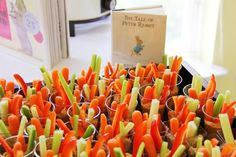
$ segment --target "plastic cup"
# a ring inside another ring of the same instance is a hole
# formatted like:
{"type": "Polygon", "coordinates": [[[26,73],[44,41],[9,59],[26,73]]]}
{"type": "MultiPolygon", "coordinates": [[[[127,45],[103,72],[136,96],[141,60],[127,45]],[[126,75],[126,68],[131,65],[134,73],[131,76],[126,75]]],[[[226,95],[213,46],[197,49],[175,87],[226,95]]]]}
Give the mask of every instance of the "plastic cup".
{"type": "MultiPolygon", "coordinates": [[[[48,137],[50,138],[46,138],[46,146],[47,150],[52,149],[53,137],[48,137]]],[[[34,152],[34,156],[36,157],[40,157],[40,145],[39,144],[41,143],[38,142],[35,147],[34,152]]],[[[64,140],[63,138],[62,142],[64,140]]]]}
{"type": "MultiPolygon", "coordinates": [[[[15,143],[17,142],[17,140],[18,136],[16,135],[17,136],[12,136],[8,138],[5,139],[7,143],[8,143],[11,148],[13,148],[15,143]]],[[[7,156],[7,152],[6,154],[5,150],[2,146],[1,144],[0,147],[0,157],[1,157],[7,156]]],[[[34,149],[32,149],[28,154],[24,154],[24,157],[34,157],[34,149]]],[[[28,136],[24,136],[25,142],[27,145],[28,141],[28,136]]],[[[36,145],[36,142],[35,143],[36,145]]]]}
{"type": "Polygon", "coordinates": [[[169,97],[167,100],[165,105],[166,105],[168,117],[169,120],[172,118],[176,117],[175,112],[175,106],[174,101],[172,97],[169,97]]]}
{"type": "Polygon", "coordinates": [[[119,94],[113,94],[115,95],[110,95],[110,96],[106,98],[105,103],[105,104],[107,111],[109,120],[112,122],[114,116],[116,111],[116,109],[111,106],[112,102],[115,101],[118,103],[120,102],[120,99],[121,95],[119,94]]]}
{"type": "MultiPolygon", "coordinates": [[[[153,83],[152,75],[151,77],[144,76],[142,79],[141,77],[139,82],[140,86],[142,86],[144,86],[142,85],[153,83]]],[[[136,76],[131,74],[130,72],[131,70],[135,70],[135,67],[131,67],[133,68],[129,68],[128,72],[129,76],[129,80],[130,78],[133,82],[136,76]]]]}

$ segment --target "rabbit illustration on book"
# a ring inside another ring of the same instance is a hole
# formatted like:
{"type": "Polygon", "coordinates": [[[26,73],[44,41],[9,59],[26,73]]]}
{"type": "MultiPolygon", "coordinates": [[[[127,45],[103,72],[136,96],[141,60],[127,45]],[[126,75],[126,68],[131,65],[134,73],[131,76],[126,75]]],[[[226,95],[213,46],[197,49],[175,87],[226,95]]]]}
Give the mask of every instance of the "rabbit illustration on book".
{"type": "Polygon", "coordinates": [[[11,2],[10,1],[11,10],[10,15],[15,26],[16,31],[20,44],[21,48],[20,49],[25,53],[29,55],[32,55],[32,46],[29,38],[27,33],[30,32],[32,35],[33,33],[34,38],[38,43],[42,43],[43,41],[43,36],[41,32],[40,31],[40,27],[39,23],[35,17],[29,12],[27,10],[25,4],[23,0],[16,0],[15,4],[11,2]]]}
{"type": "Polygon", "coordinates": [[[143,42],[138,35],[137,37],[136,35],[135,40],[136,38],[136,43],[135,47],[134,47],[132,52],[131,55],[132,56],[134,55],[132,54],[141,55],[141,51],[142,51],[144,47],[143,42]]]}

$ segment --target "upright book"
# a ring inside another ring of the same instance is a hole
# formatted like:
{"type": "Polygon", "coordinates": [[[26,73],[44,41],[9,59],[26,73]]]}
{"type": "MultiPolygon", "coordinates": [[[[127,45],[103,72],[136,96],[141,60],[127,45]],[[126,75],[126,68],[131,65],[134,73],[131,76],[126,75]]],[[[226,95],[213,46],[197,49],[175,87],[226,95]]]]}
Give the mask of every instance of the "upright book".
{"type": "Polygon", "coordinates": [[[154,7],[140,8],[125,10],[113,11],[112,14],[112,63],[137,64],[135,63],[139,62],[144,65],[151,61],[157,62],[161,61],[165,46],[166,22],[166,17],[161,6],[152,6],[154,7]]]}
{"type": "Polygon", "coordinates": [[[66,58],[68,54],[67,39],[66,25],[65,21],[66,18],[65,11],[59,13],[59,9],[63,9],[65,7],[63,3],[65,0],[0,0],[0,45],[6,46],[6,47],[14,49],[16,51],[8,51],[11,55],[19,57],[29,62],[43,64],[49,68],[53,67],[56,64],[63,58],[66,58]]]}

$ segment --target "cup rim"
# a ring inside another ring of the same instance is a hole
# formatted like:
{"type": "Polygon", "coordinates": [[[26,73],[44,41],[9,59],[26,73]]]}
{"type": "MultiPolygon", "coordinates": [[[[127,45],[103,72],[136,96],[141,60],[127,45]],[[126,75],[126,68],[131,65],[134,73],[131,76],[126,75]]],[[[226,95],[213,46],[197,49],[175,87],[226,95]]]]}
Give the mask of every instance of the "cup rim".
{"type": "Polygon", "coordinates": [[[106,108],[107,108],[113,112],[115,112],[117,111],[113,109],[108,105],[107,101],[109,101],[107,100],[114,96],[119,96],[120,98],[121,94],[112,94],[106,98],[105,103],[106,108]]]}
{"type": "MultiPolygon", "coordinates": [[[[208,115],[205,111],[206,105],[205,103],[202,107],[202,112],[203,112],[205,117],[204,118],[205,121],[206,119],[205,120],[206,116],[212,119],[212,120],[216,120],[219,121],[219,115],[216,117],[215,117],[208,115]]],[[[207,119],[207,121],[208,121],[208,120],[207,119]]],[[[211,122],[211,121],[210,120],[210,122],[211,122]]]]}

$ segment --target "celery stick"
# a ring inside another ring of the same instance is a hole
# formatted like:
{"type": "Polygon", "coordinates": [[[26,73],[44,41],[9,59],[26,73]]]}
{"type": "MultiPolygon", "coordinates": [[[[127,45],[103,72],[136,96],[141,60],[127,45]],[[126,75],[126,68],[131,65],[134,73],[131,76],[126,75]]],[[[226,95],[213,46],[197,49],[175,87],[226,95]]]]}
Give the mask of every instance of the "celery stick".
{"type": "Polygon", "coordinates": [[[145,144],[146,143],[142,142],[139,147],[138,150],[136,157],[141,157],[143,153],[145,145],[145,144]]]}
{"type": "Polygon", "coordinates": [[[75,84],[76,74],[72,74],[71,79],[69,85],[69,87],[72,93],[73,93],[75,84]]]}
{"type": "Polygon", "coordinates": [[[189,122],[188,122],[186,134],[186,137],[189,138],[196,136],[197,132],[197,127],[195,123],[193,122],[195,121],[191,121],[189,122]]]}
{"type": "Polygon", "coordinates": [[[149,113],[148,124],[147,131],[150,131],[151,124],[153,120],[153,116],[157,114],[158,114],[159,106],[160,101],[157,99],[152,99],[151,105],[149,113]]]}
{"type": "Polygon", "coordinates": [[[224,101],[224,95],[223,94],[219,94],[214,105],[213,112],[213,117],[217,117],[219,114],[223,105],[224,101]]]}
{"type": "Polygon", "coordinates": [[[51,91],[53,90],[52,85],[52,84],[48,78],[46,73],[43,73],[42,75],[47,88],[51,91]]]}
{"type": "Polygon", "coordinates": [[[124,131],[125,127],[124,122],[120,121],[120,126],[119,124],[120,128],[119,126],[120,130],[120,136],[123,137],[124,133],[124,131]]]}
{"type": "Polygon", "coordinates": [[[28,135],[29,135],[28,140],[28,144],[26,154],[27,154],[33,150],[35,145],[36,131],[36,129],[34,125],[30,125],[27,127],[28,135]]]}
{"type": "Polygon", "coordinates": [[[99,95],[103,95],[105,92],[106,88],[105,84],[105,80],[99,80],[98,83],[99,95]]]}
{"type": "Polygon", "coordinates": [[[50,74],[46,69],[45,66],[41,66],[43,67],[40,67],[40,71],[43,73],[46,73],[46,77],[47,76],[49,81],[50,81],[51,84],[52,82],[52,78],[50,74]]]}
{"type": "Polygon", "coordinates": [[[31,117],[31,115],[29,107],[25,105],[23,105],[21,109],[21,113],[27,117],[27,119],[30,119],[31,117]]]}
{"type": "Polygon", "coordinates": [[[86,142],[85,139],[81,138],[78,140],[77,141],[77,157],[80,157],[80,154],[84,151],[85,151],[86,146],[86,142]]]}
{"type": "Polygon", "coordinates": [[[88,111],[88,117],[89,121],[92,121],[95,114],[95,112],[93,108],[89,108],[88,111]]]}
{"type": "Polygon", "coordinates": [[[173,56],[169,56],[169,69],[172,69],[173,61],[173,56]]]}
{"type": "Polygon", "coordinates": [[[88,85],[89,84],[84,84],[83,87],[84,92],[87,99],[91,98],[90,97],[90,89],[88,85]]]}
{"type": "Polygon", "coordinates": [[[11,136],[10,131],[9,133],[8,129],[5,124],[2,120],[1,118],[0,120],[0,133],[1,133],[5,136],[3,137],[7,137],[6,138],[11,136]]]}
{"type": "Polygon", "coordinates": [[[203,152],[197,152],[196,155],[196,157],[204,157],[204,156],[203,152]]]}
{"type": "Polygon", "coordinates": [[[127,82],[129,81],[125,80],[124,79],[122,86],[121,93],[120,102],[123,102],[124,98],[126,94],[127,86],[127,82]]]}
{"type": "Polygon", "coordinates": [[[21,119],[20,126],[18,131],[18,135],[23,135],[25,127],[25,126],[28,121],[26,117],[26,116],[23,115],[21,119]]]}
{"type": "Polygon", "coordinates": [[[181,144],[180,146],[179,144],[179,146],[175,152],[172,157],[181,157],[181,156],[184,152],[186,148],[185,146],[181,144]]]}
{"type": "Polygon", "coordinates": [[[47,149],[46,144],[46,139],[44,135],[40,135],[42,136],[39,136],[39,142],[40,156],[42,157],[46,157],[46,153],[47,149]]]}
{"type": "Polygon", "coordinates": [[[36,106],[32,106],[30,109],[33,117],[38,118],[39,118],[39,117],[36,106]]]}
{"type": "Polygon", "coordinates": [[[0,98],[4,97],[5,93],[3,88],[1,84],[0,86],[0,98]]]}
{"type": "Polygon", "coordinates": [[[138,90],[138,88],[137,87],[133,87],[132,90],[131,95],[131,99],[129,103],[128,109],[129,113],[129,117],[132,117],[132,113],[133,113],[137,105],[138,90]]]}
{"type": "Polygon", "coordinates": [[[196,125],[198,129],[201,121],[201,118],[197,117],[194,118],[194,122],[196,125]]]}
{"type": "Polygon", "coordinates": [[[91,65],[90,65],[92,69],[93,72],[95,70],[96,62],[97,55],[95,54],[93,54],[91,58],[91,65]]]}
{"type": "Polygon", "coordinates": [[[135,76],[138,76],[139,69],[141,68],[141,63],[137,63],[135,70],[135,76]]]}
{"type": "Polygon", "coordinates": [[[49,137],[50,135],[51,121],[48,117],[46,120],[45,128],[44,129],[44,133],[45,137],[49,137]]]}
{"type": "Polygon", "coordinates": [[[167,155],[168,147],[168,143],[164,141],[163,140],[161,147],[160,153],[160,157],[166,157],[167,155]]]}
{"type": "Polygon", "coordinates": [[[124,64],[119,64],[119,71],[118,69],[119,73],[123,68],[124,70],[124,64]]]}
{"type": "Polygon", "coordinates": [[[212,145],[210,140],[205,140],[204,143],[204,145],[207,149],[210,156],[211,156],[212,150],[212,145]]]}
{"type": "Polygon", "coordinates": [[[225,112],[225,114],[221,114],[219,115],[220,121],[221,126],[225,140],[226,143],[228,144],[232,144],[234,143],[234,139],[231,127],[228,116],[225,112]]]}
{"type": "Polygon", "coordinates": [[[53,136],[53,138],[52,149],[55,154],[58,154],[61,143],[61,142],[63,135],[63,131],[61,130],[55,130],[53,136]]]}
{"type": "Polygon", "coordinates": [[[202,89],[202,83],[203,81],[201,76],[199,75],[197,75],[195,87],[195,89],[198,95],[201,91],[202,89]]]}
{"type": "Polygon", "coordinates": [[[203,140],[203,136],[202,135],[198,135],[197,140],[196,148],[198,149],[198,148],[202,147],[203,140]]]}
{"type": "Polygon", "coordinates": [[[32,90],[28,85],[27,90],[27,95],[26,95],[28,102],[30,99],[31,94],[32,96],[32,90]]]}
{"type": "Polygon", "coordinates": [[[63,73],[59,73],[59,79],[63,87],[63,89],[64,89],[67,96],[71,104],[74,104],[72,103],[76,102],[76,100],[73,94],[67,84],[62,74],[63,73]]]}
{"type": "Polygon", "coordinates": [[[82,151],[84,152],[80,153],[80,157],[88,157],[88,155],[86,151],[82,151]]]}
{"type": "Polygon", "coordinates": [[[226,90],[225,95],[225,99],[224,103],[228,104],[232,101],[230,101],[231,97],[231,92],[228,90],[226,90]]]}
{"type": "Polygon", "coordinates": [[[33,86],[31,89],[32,91],[32,95],[35,94],[36,94],[36,90],[33,86]]]}
{"type": "Polygon", "coordinates": [[[94,130],[94,127],[91,123],[87,128],[83,136],[81,136],[85,139],[89,137],[93,134],[94,130]]]}
{"type": "Polygon", "coordinates": [[[159,98],[161,95],[164,85],[164,80],[156,78],[158,79],[155,80],[155,84],[154,82],[156,89],[155,87],[156,96],[159,98]]]}
{"type": "Polygon", "coordinates": [[[75,132],[76,138],[78,134],[78,122],[79,116],[77,115],[73,115],[73,129],[75,132]]]}
{"type": "Polygon", "coordinates": [[[126,78],[126,76],[125,75],[121,75],[119,78],[119,79],[121,83],[122,85],[123,83],[123,82],[126,78]]]}
{"type": "Polygon", "coordinates": [[[194,88],[195,89],[197,79],[197,75],[194,75],[192,78],[191,88],[194,88]]]}
{"type": "Polygon", "coordinates": [[[120,147],[116,147],[112,150],[114,151],[116,157],[124,157],[124,155],[120,147]]]}
{"type": "Polygon", "coordinates": [[[8,100],[4,100],[4,99],[0,101],[0,116],[5,122],[7,117],[6,115],[8,114],[8,100]]]}
{"type": "Polygon", "coordinates": [[[137,87],[138,89],[139,85],[140,77],[135,77],[133,85],[133,87],[137,87]]]}
{"type": "Polygon", "coordinates": [[[188,104],[187,102],[188,106],[188,108],[190,112],[196,112],[198,108],[199,104],[199,100],[190,98],[188,98],[187,100],[188,104]]]}
{"type": "Polygon", "coordinates": [[[212,157],[221,157],[220,152],[221,154],[219,146],[215,146],[217,147],[212,148],[212,157]]]}
{"type": "Polygon", "coordinates": [[[128,135],[129,131],[133,129],[134,125],[134,123],[130,122],[129,122],[125,127],[123,122],[122,122],[120,122],[120,136],[122,137],[126,137],[124,136],[128,135]]]}
{"type": "Polygon", "coordinates": [[[167,58],[168,58],[167,54],[164,54],[162,57],[162,62],[167,68],[167,58]]]}
{"type": "Polygon", "coordinates": [[[99,77],[100,75],[101,64],[102,60],[101,62],[101,57],[99,56],[97,56],[96,60],[95,73],[96,71],[95,83],[98,84],[99,77]]]}

